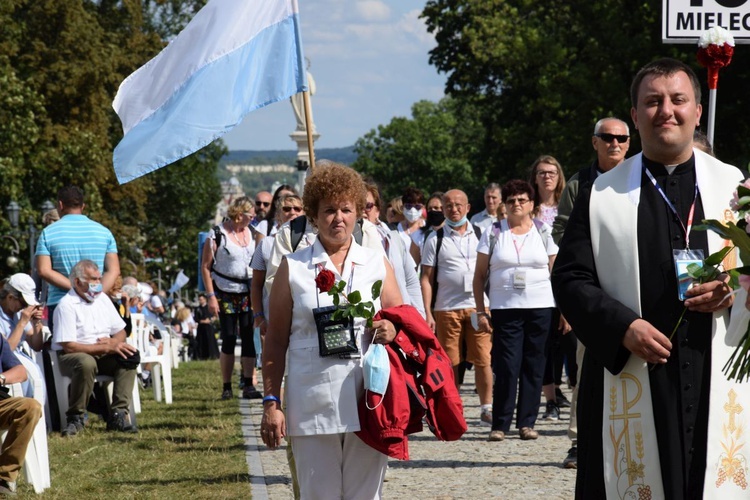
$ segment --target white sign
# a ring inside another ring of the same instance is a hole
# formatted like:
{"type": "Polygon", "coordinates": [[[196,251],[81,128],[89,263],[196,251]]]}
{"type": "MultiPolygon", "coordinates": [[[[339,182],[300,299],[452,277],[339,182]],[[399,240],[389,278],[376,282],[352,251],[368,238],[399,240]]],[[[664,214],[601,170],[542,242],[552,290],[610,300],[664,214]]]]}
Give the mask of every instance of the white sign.
{"type": "Polygon", "coordinates": [[[696,43],[703,32],[715,26],[721,26],[730,32],[737,44],[750,44],[750,0],[663,0],[662,27],[662,37],[664,43],[696,43]]]}

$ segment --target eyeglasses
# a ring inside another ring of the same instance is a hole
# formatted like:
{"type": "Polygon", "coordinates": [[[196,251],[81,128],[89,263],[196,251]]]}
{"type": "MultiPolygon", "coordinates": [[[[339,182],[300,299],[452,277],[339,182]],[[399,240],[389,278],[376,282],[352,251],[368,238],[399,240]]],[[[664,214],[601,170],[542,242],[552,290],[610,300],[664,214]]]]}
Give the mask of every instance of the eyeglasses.
{"type": "Polygon", "coordinates": [[[373,202],[367,202],[365,205],[365,211],[369,211],[371,210],[375,207],[375,203],[373,202]]]}
{"type": "Polygon", "coordinates": [[[514,198],[510,198],[504,201],[508,205],[514,205],[517,203],[521,205],[523,205],[529,202],[530,200],[531,199],[514,198]]]}
{"type": "Polygon", "coordinates": [[[421,204],[406,204],[404,205],[405,209],[409,210],[413,208],[417,208],[415,209],[420,210],[423,208],[423,205],[421,204]]]}
{"type": "Polygon", "coordinates": [[[539,177],[547,177],[554,178],[558,176],[558,172],[556,171],[537,171],[536,174],[539,177]]]}
{"type": "Polygon", "coordinates": [[[253,218],[254,216],[255,215],[249,212],[243,212],[243,216],[250,218],[253,218]]]}
{"type": "Polygon", "coordinates": [[[301,213],[303,209],[301,208],[303,207],[295,206],[283,206],[282,209],[285,213],[288,213],[292,211],[292,210],[297,213],[301,213]]]}
{"type": "Polygon", "coordinates": [[[269,207],[271,204],[271,202],[269,202],[255,201],[255,205],[258,206],[265,207],[269,207]]]}
{"type": "Polygon", "coordinates": [[[598,133],[593,135],[599,138],[608,143],[612,143],[616,138],[618,142],[623,143],[629,141],[629,135],[625,135],[605,133],[598,133]]]}

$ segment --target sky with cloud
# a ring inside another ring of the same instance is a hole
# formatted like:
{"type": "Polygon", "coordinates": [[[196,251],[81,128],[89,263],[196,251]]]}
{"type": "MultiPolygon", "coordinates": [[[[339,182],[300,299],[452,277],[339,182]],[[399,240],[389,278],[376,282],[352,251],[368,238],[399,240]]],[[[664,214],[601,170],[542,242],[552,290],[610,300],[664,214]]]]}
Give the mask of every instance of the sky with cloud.
{"type": "MultiPolygon", "coordinates": [[[[312,99],[314,122],[321,136],[315,146],[321,148],[349,146],[370,130],[388,122],[395,116],[410,116],[410,108],[413,103],[423,99],[438,101],[444,94],[445,75],[440,75],[428,62],[428,51],[435,46],[434,38],[426,29],[423,20],[418,18],[426,2],[415,0],[300,0],[301,31],[305,55],[311,62],[310,70],[316,85],[316,93],[312,99]]],[[[230,150],[297,149],[289,135],[295,128],[295,118],[289,101],[285,100],[249,114],[242,123],[223,138],[230,150]]]]}

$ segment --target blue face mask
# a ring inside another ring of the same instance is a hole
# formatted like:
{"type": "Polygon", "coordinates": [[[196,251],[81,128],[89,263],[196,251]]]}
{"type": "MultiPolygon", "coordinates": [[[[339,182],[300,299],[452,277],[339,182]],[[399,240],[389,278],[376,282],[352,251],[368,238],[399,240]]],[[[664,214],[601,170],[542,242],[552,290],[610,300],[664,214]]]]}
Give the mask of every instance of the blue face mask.
{"type": "Polygon", "coordinates": [[[86,295],[92,303],[102,292],[103,288],[101,283],[89,283],[87,292],[86,290],[86,295]]]}
{"type": "Polygon", "coordinates": [[[382,395],[384,395],[388,385],[390,374],[390,363],[387,351],[384,345],[380,344],[371,344],[363,358],[364,386],[366,390],[382,395]]]}
{"type": "Polygon", "coordinates": [[[462,226],[467,223],[467,218],[465,215],[463,218],[456,222],[451,221],[450,219],[446,218],[445,222],[449,227],[454,228],[462,226]]]}

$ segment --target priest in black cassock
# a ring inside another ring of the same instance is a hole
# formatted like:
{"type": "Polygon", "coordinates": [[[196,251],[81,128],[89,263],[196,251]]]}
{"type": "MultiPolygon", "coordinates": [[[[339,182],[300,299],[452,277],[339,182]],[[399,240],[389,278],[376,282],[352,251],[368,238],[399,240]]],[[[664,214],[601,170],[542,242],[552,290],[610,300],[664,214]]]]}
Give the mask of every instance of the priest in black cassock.
{"type": "MultiPolygon", "coordinates": [[[[729,290],[726,277],[688,289],[684,303],[679,296],[676,262],[699,258],[683,250],[702,251],[704,258],[724,246],[715,234],[692,229],[705,218],[721,219],[741,176],[740,171],[693,148],[693,134],[701,118],[700,83],[691,68],[677,60],[663,59],[646,65],[636,76],[631,87],[632,118],[641,137],[643,152],[600,176],[592,186],[581,191],[562,240],[552,276],[556,302],[586,348],[579,389],[578,412],[579,441],[576,499],[628,498],[704,498],[704,489],[716,487],[719,457],[707,459],[709,432],[709,410],[713,411],[712,383],[720,387],[721,366],[712,356],[712,339],[720,339],[726,332],[732,298],[724,300],[729,290]],[[668,338],[679,321],[674,337],[668,338]]],[[[712,415],[712,423],[728,415],[712,415]]],[[[723,493],[734,492],[725,486],[723,493]]]]}

